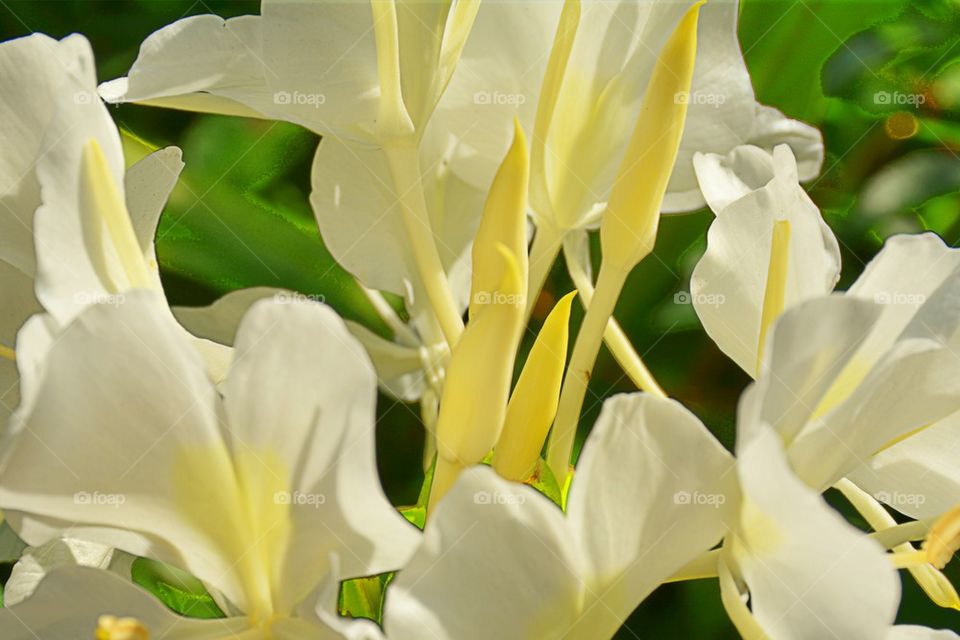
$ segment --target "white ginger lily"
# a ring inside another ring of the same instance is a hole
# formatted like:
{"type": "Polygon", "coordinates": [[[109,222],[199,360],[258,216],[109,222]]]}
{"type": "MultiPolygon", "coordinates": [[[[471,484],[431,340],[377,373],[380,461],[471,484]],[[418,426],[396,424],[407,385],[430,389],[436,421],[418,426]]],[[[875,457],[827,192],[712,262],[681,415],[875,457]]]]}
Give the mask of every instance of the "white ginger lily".
{"type": "MultiPolygon", "coordinates": [[[[840,465],[853,483],[870,494],[861,496],[860,509],[873,510],[871,496],[914,518],[931,518],[949,511],[960,494],[960,472],[953,458],[960,449],[960,404],[944,388],[960,347],[960,253],[933,234],[893,236],[843,296],[859,304],[864,318],[840,327],[836,318],[808,316],[807,324],[790,328],[797,343],[778,357],[778,370],[761,373],[768,330],[782,313],[806,301],[830,294],[839,276],[840,262],[837,240],[799,184],[792,156],[786,147],[777,148],[772,156],[757,148],[744,147],[725,157],[699,156],[696,162],[701,184],[717,216],[708,233],[708,248],[690,279],[694,306],[706,330],[719,347],[751,375],[768,377],[764,384],[782,387],[770,404],[772,415],[787,423],[771,422],[790,442],[796,437],[807,438],[805,457],[824,461],[845,456],[846,446],[830,447],[831,431],[820,424],[829,412],[838,410],[829,420],[861,420],[865,401],[895,404],[874,404],[870,414],[888,429],[870,425],[874,449],[860,451],[856,465],[840,465]],[[818,385],[815,397],[799,400],[810,385],[818,385]],[[804,371],[810,379],[796,380],[791,370],[804,371]],[[894,368],[903,377],[892,383],[894,368]],[[832,452],[822,458],[821,446],[832,452]]],[[[803,478],[822,488],[841,479],[834,471],[803,478]]],[[[941,603],[960,604],[951,590],[941,603]]]]}
{"type": "Polygon", "coordinates": [[[611,636],[639,603],[663,581],[698,554],[710,548],[724,533],[724,512],[735,503],[687,503],[677,495],[714,495],[724,490],[723,478],[733,464],[732,458],[691,414],[675,402],[637,393],[608,400],[583,450],[564,514],[556,504],[530,488],[504,480],[487,467],[467,469],[429,518],[422,544],[391,587],[384,612],[385,630],[389,638],[594,638],[611,636]]]}
{"type": "MultiPolygon", "coordinates": [[[[179,149],[172,147],[153,153],[125,171],[119,133],[96,93],[93,56],[88,43],[81,35],[57,41],[43,35],[34,35],[0,44],[0,70],[5,80],[0,101],[4,135],[9,142],[0,171],[3,207],[0,218],[4,231],[0,254],[0,282],[8,301],[3,319],[2,354],[12,361],[3,363],[4,392],[16,385],[18,376],[12,362],[15,357],[20,370],[40,366],[47,342],[91,302],[117,303],[131,289],[149,289],[162,292],[153,240],[160,213],[183,165],[179,149]],[[14,344],[14,336],[24,323],[23,333],[33,335],[25,349],[14,344]],[[29,316],[46,311],[27,322],[29,316]]],[[[193,343],[204,355],[213,376],[220,377],[230,356],[226,348],[198,339],[193,343]]],[[[4,413],[11,411],[19,401],[19,394],[4,401],[4,413]]],[[[158,306],[158,312],[170,316],[170,310],[158,306]]]]}
{"type": "Polygon", "coordinates": [[[163,303],[154,292],[134,291],[119,306],[95,305],[82,312],[49,350],[48,363],[37,380],[29,380],[38,401],[13,417],[18,428],[7,445],[0,474],[0,503],[15,531],[35,546],[69,531],[70,535],[170,563],[202,579],[224,609],[242,617],[228,624],[285,637],[317,637],[307,632],[286,636],[281,629],[305,625],[302,606],[313,612],[318,590],[325,595],[317,611],[334,627],[338,581],[400,568],[417,540],[417,532],[388,504],[376,475],[373,440],[376,380],[366,355],[332,311],[318,304],[261,302],[248,313],[238,331],[234,361],[224,382],[215,387],[195,350],[176,325],[155,309],[163,303]]]}

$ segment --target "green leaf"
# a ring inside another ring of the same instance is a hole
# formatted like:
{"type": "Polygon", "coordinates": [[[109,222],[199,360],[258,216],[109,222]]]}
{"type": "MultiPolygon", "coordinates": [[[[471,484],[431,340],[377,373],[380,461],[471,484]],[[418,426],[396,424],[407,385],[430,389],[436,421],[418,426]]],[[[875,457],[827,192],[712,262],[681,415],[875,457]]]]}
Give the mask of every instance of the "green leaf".
{"type": "MultiPolygon", "coordinates": [[[[196,120],[178,144],[182,147],[185,167],[161,217],[156,238],[157,253],[166,290],[172,304],[190,306],[205,305],[230,291],[258,286],[285,288],[327,303],[346,319],[356,321],[389,338],[390,332],[354,278],[337,264],[321,239],[309,202],[310,161],[319,141],[315,135],[291,124],[207,115],[196,120]]],[[[136,157],[134,135],[126,136],[127,155],[136,157]]]]}
{"type": "Polygon", "coordinates": [[[338,607],[340,615],[356,618],[365,618],[380,623],[382,619],[383,605],[387,587],[395,575],[394,573],[386,573],[375,576],[358,578],[342,581],[338,607]]]}
{"type": "Polygon", "coordinates": [[[131,577],[134,582],[154,595],[173,611],[186,617],[207,619],[226,617],[198,579],[185,572],[163,563],[145,558],[137,558],[133,563],[131,569],[131,577]]]}
{"type": "MultiPolygon", "coordinates": [[[[745,0],[742,4],[739,33],[741,43],[758,99],[761,103],[773,105],[792,117],[816,124],[824,119],[830,104],[821,85],[821,70],[829,57],[844,46],[848,38],[874,25],[898,16],[909,3],[905,0],[828,0],[797,2],[793,0],[745,0]]],[[[870,60],[853,60],[859,68],[870,67],[870,60]]]]}
{"type": "Polygon", "coordinates": [[[935,114],[960,109],[960,76],[957,61],[957,46],[960,42],[960,13],[955,6],[952,11],[935,11],[928,13],[916,6],[912,6],[895,22],[875,25],[852,36],[827,61],[823,68],[823,86],[827,95],[839,97],[856,104],[867,113],[885,115],[900,111],[905,111],[935,114]]]}
{"type": "Polygon", "coordinates": [[[534,473],[525,483],[529,485],[558,505],[562,507],[565,503],[565,498],[563,491],[548,464],[541,458],[539,457],[534,473]]]}

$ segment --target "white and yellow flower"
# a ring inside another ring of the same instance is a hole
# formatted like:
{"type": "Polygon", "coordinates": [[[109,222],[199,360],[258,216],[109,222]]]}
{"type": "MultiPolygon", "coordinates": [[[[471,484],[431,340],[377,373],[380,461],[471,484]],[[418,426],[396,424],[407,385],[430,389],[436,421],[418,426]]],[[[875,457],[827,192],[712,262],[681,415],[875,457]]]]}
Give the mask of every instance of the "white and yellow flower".
{"type": "Polygon", "coordinates": [[[194,348],[173,321],[155,310],[164,303],[155,292],[134,290],[119,306],[95,305],[82,312],[49,349],[47,365],[36,377],[25,377],[37,401],[19,411],[0,469],[0,505],[14,530],[32,546],[65,534],[174,564],[205,582],[224,611],[243,617],[242,627],[262,632],[305,624],[297,613],[303,605],[313,612],[317,589],[328,595],[318,610],[335,622],[338,581],[400,568],[418,539],[417,532],[388,503],[377,480],[373,446],[376,379],[366,355],[332,311],[315,303],[260,303],[247,314],[238,332],[234,360],[225,381],[216,386],[194,348]]]}
{"type": "MultiPolygon", "coordinates": [[[[170,147],[151,154],[125,171],[119,132],[96,94],[93,57],[88,42],[81,36],[71,36],[59,42],[41,34],[0,44],[0,63],[4,79],[0,109],[4,137],[8,141],[2,166],[3,209],[0,221],[6,231],[0,254],[3,293],[8,301],[4,317],[2,354],[11,362],[3,364],[4,392],[15,387],[18,376],[12,361],[22,370],[40,366],[47,342],[80,312],[92,303],[116,304],[132,289],[147,289],[162,292],[153,239],[160,213],[183,165],[178,148],[170,147]],[[24,324],[23,333],[34,336],[24,348],[13,338],[24,324]]],[[[229,350],[201,339],[194,344],[203,353],[214,376],[221,374],[229,358],[229,350]]],[[[6,413],[13,409],[20,398],[16,394],[4,402],[6,413]]],[[[158,307],[158,311],[171,317],[169,309],[158,307]]]]}
{"type": "Polygon", "coordinates": [[[530,488],[501,479],[493,470],[481,466],[466,470],[430,516],[421,545],[390,588],[384,615],[385,630],[389,638],[595,638],[612,636],[637,605],[662,582],[696,556],[710,548],[724,533],[724,515],[735,502],[724,481],[734,460],[692,415],[675,402],[636,393],[609,399],[585,445],[564,514],[556,504],[530,488]],[[710,501],[684,500],[683,496],[714,496],[710,501]]]}

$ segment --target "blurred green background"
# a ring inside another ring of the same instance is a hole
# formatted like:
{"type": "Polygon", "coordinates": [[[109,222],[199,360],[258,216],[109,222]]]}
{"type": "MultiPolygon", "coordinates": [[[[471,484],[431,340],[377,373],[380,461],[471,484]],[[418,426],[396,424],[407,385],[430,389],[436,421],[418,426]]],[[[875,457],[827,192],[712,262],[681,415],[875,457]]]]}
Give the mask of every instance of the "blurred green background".
{"type": "MultiPolygon", "coordinates": [[[[746,0],[741,3],[740,39],[759,100],[822,129],[827,152],[822,175],[807,186],[841,243],[844,265],[841,289],[853,281],[889,234],[932,230],[956,246],[960,230],[960,3],[955,0],[826,1],[746,0]]],[[[292,125],[184,113],[127,105],[110,109],[121,128],[151,145],[180,145],[187,167],[162,219],[156,243],[167,290],[174,304],[202,305],[233,289],[258,285],[284,287],[323,297],[343,315],[385,332],[352,279],[333,262],[318,235],[307,200],[310,163],[318,138],[292,125]]],[[[688,290],[690,272],[703,250],[711,213],[703,212],[663,220],[655,259],[647,259],[633,274],[615,313],[664,387],[698,414],[727,446],[732,446],[736,400],[749,379],[706,338],[690,305],[675,303],[675,294],[688,290]]],[[[188,15],[211,12],[225,17],[259,12],[256,1],[125,0],[0,0],[0,40],[41,32],[58,38],[79,31],[93,43],[100,80],[123,76],[135,58],[140,42],[156,29],[188,15]]],[[[662,587],[640,606],[618,638],[732,638],[737,636],[723,612],[715,579],[662,587]]],[[[377,454],[388,495],[399,505],[414,502],[422,477],[420,463],[423,435],[416,408],[381,396],[377,454]]],[[[960,613],[935,608],[907,577],[899,620],[960,630],[960,613]]],[[[583,432],[597,416],[602,398],[632,388],[607,353],[602,353],[592,380],[583,432]]],[[[573,287],[559,264],[549,280],[542,307],[573,287]]],[[[960,568],[955,560],[946,571],[960,585],[960,568]]]]}

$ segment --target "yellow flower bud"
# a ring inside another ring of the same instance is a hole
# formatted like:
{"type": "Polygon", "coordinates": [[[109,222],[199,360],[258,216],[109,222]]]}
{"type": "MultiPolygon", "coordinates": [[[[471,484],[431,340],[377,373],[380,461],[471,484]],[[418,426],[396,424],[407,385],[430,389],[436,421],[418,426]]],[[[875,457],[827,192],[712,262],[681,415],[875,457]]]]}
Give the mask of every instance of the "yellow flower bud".
{"type": "Polygon", "coordinates": [[[555,306],[544,323],[531,350],[509,402],[506,413],[503,430],[494,452],[493,467],[504,478],[522,483],[533,473],[541,450],[555,416],[562,382],[568,342],[570,311],[575,292],[571,292],[562,298],[555,306]]]}
{"type": "Polygon", "coordinates": [[[661,205],[676,158],[686,118],[688,98],[696,59],[698,14],[702,2],[690,7],[659,54],[641,105],[638,120],[613,187],[600,228],[603,259],[622,269],[629,270],[652,251],[658,227],[661,205]]]}

